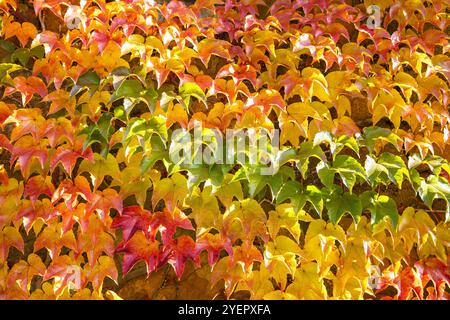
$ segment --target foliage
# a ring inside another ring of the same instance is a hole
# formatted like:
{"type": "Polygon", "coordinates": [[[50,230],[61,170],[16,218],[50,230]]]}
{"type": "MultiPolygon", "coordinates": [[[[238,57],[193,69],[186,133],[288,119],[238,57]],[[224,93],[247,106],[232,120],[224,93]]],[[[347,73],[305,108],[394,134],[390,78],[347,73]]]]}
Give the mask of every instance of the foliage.
{"type": "Polygon", "coordinates": [[[199,0],[189,5],[175,0],[168,3],[141,0],[31,1],[1,0],[0,87],[3,97],[0,106],[0,224],[0,297],[7,299],[91,299],[118,298],[132,270],[144,269],[150,276],[169,266],[180,280],[187,265],[193,264],[211,288],[219,286],[224,298],[279,299],[443,299],[449,297],[450,196],[449,85],[448,0],[408,1],[404,0],[366,1],[322,0],[241,1],[199,0]],[[260,176],[253,165],[186,165],[171,162],[169,151],[182,147],[171,135],[178,127],[191,131],[197,121],[205,128],[261,128],[281,130],[280,167],[271,176],[260,176]],[[367,8],[374,3],[382,9],[381,27],[369,29],[367,8]],[[373,269],[379,270],[373,286],[373,269]]]}

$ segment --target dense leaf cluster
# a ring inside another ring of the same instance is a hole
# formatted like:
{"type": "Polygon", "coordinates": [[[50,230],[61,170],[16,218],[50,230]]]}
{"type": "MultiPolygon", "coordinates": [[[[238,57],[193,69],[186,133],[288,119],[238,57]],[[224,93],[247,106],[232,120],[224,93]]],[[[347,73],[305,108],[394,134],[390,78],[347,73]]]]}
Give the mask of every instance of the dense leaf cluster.
{"type": "Polygon", "coordinates": [[[6,0],[0,2],[1,21],[0,38],[0,188],[0,297],[7,299],[118,298],[130,272],[143,267],[149,276],[169,264],[180,279],[188,262],[198,269],[211,287],[218,287],[226,298],[243,297],[254,299],[363,299],[367,298],[440,299],[449,297],[450,191],[449,37],[448,0],[384,0],[380,1],[308,0],[198,0],[193,4],[147,0],[24,1],[6,0]],[[185,146],[173,137],[175,130],[184,129],[190,136],[199,122],[206,140],[215,130],[263,128],[281,130],[280,146],[270,164],[250,164],[246,162],[198,164],[191,157],[175,163],[171,154],[185,146]],[[380,10],[379,26],[369,24],[372,4],[380,10]],[[276,171],[262,176],[261,170],[276,162],[276,171]]]}

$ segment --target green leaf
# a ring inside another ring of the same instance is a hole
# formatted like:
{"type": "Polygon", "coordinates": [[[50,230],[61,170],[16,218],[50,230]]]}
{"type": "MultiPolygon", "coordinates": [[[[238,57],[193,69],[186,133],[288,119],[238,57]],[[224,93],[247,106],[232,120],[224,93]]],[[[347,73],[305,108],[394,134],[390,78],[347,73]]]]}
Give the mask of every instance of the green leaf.
{"type": "Polygon", "coordinates": [[[331,148],[331,152],[333,155],[337,154],[345,147],[347,147],[352,150],[358,155],[359,155],[359,147],[358,143],[354,137],[350,136],[342,135],[336,139],[336,142],[332,143],[331,148]]]}
{"type": "Polygon", "coordinates": [[[140,97],[141,93],[144,89],[140,81],[132,79],[128,79],[123,81],[122,82],[114,93],[111,97],[111,102],[112,102],[121,98],[133,98],[135,99],[140,97]]]}
{"type": "Polygon", "coordinates": [[[446,222],[450,222],[450,186],[448,182],[443,178],[435,175],[431,175],[426,179],[422,180],[419,187],[418,192],[421,198],[427,206],[431,209],[434,199],[443,199],[447,203],[446,218],[446,222]]]}
{"type": "Polygon", "coordinates": [[[250,197],[255,197],[258,193],[262,191],[265,186],[269,186],[273,198],[275,199],[280,190],[288,179],[295,180],[295,174],[293,168],[288,166],[282,166],[279,171],[273,175],[269,175],[261,174],[261,172],[265,172],[268,168],[267,166],[260,165],[242,164],[242,168],[236,172],[235,176],[232,181],[243,180],[248,180],[248,191],[250,197]]]}
{"type": "Polygon", "coordinates": [[[344,135],[340,136],[337,138],[333,137],[331,133],[327,131],[322,131],[315,134],[313,146],[318,147],[320,144],[325,143],[329,144],[331,153],[334,159],[337,154],[342,151],[343,147],[347,147],[354,151],[358,156],[359,152],[359,147],[357,142],[355,138],[344,135]]]}
{"type": "Polygon", "coordinates": [[[99,85],[100,83],[100,78],[97,74],[97,73],[91,70],[82,75],[78,78],[77,85],[81,86],[82,87],[95,87],[99,85]]]}
{"type": "Polygon", "coordinates": [[[22,66],[26,66],[31,56],[30,50],[27,48],[20,48],[16,50],[15,51],[11,56],[12,63],[13,62],[19,61],[19,62],[22,66]]]}
{"type": "Polygon", "coordinates": [[[10,54],[12,54],[16,49],[17,48],[12,42],[1,39],[0,40],[0,49],[10,54]]]}
{"type": "Polygon", "coordinates": [[[401,157],[386,152],[381,154],[378,162],[382,165],[387,169],[389,178],[392,182],[396,183],[399,187],[401,189],[403,181],[405,177],[410,181],[410,176],[409,171],[406,165],[401,157]]]}
{"type": "Polygon", "coordinates": [[[76,84],[71,90],[70,94],[73,96],[77,94],[79,92],[85,87],[87,87],[91,93],[92,94],[98,87],[100,83],[100,77],[94,71],[90,70],[84,74],[79,77],[76,83],[76,84]]]}
{"type": "Polygon", "coordinates": [[[312,141],[307,141],[300,144],[300,149],[298,155],[299,160],[296,165],[297,167],[300,171],[304,180],[306,177],[306,173],[308,169],[309,163],[311,157],[316,158],[325,162],[326,161],[326,157],[324,152],[323,151],[320,146],[316,145],[314,145],[312,141]]]}
{"type": "Polygon", "coordinates": [[[45,55],[45,49],[43,45],[39,45],[30,49],[30,54],[34,57],[39,58],[37,59],[42,59],[45,55]]]}
{"type": "Polygon", "coordinates": [[[391,143],[394,147],[398,149],[398,145],[397,141],[402,140],[389,129],[373,126],[364,128],[363,136],[364,144],[369,150],[371,154],[374,150],[375,145],[378,140],[382,140],[391,143]]]}
{"type": "Polygon", "coordinates": [[[317,172],[319,177],[321,181],[326,187],[331,189],[333,186],[334,177],[335,173],[338,173],[342,181],[347,188],[352,192],[353,187],[356,182],[358,177],[365,179],[365,172],[363,168],[359,162],[355,158],[345,155],[338,155],[333,163],[332,167],[322,161],[318,164],[317,168],[317,172]]]}
{"type": "Polygon", "coordinates": [[[327,199],[325,204],[330,220],[333,224],[337,224],[345,213],[349,213],[357,224],[361,218],[362,210],[362,206],[360,198],[356,195],[344,192],[343,194],[341,190],[337,189],[331,193],[327,199]]]}
{"type": "Polygon", "coordinates": [[[187,109],[188,105],[189,107],[190,99],[192,96],[205,103],[206,105],[206,97],[202,89],[195,83],[190,82],[186,82],[181,87],[180,86],[179,93],[184,104],[187,109]]]}
{"type": "Polygon", "coordinates": [[[323,161],[322,161],[320,162],[319,162],[316,168],[317,173],[320,180],[322,184],[326,187],[331,189],[333,187],[334,183],[335,172],[328,164],[323,161]]]}
{"type": "Polygon", "coordinates": [[[388,175],[388,171],[386,167],[382,165],[377,163],[375,159],[370,156],[367,156],[366,159],[365,164],[365,168],[366,174],[371,185],[374,186],[379,184],[382,183],[386,184],[387,182],[386,180],[382,179],[383,177],[382,173],[384,173],[386,177],[388,175]]]}
{"type": "Polygon", "coordinates": [[[296,211],[303,209],[303,208],[308,201],[317,212],[320,216],[323,210],[323,202],[322,193],[317,187],[313,185],[309,185],[305,188],[297,181],[287,181],[283,186],[278,193],[276,197],[276,202],[281,203],[289,199],[296,211]]]}
{"type": "Polygon", "coordinates": [[[131,138],[135,136],[139,136],[147,140],[154,134],[158,134],[164,141],[167,141],[168,134],[167,132],[167,128],[165,125],[165,121],[163,117],[157,117],[155,116],[148,120],[140,118],[141,119],[136,119],[130,123],[126,128],[124,135],[124,140],[125,142],[131,138]]]}
{"type": "Polygon", "coordinates": [[[376,224],[386,216],[388,216],[395,227],[397,226],[399,216],[396,203],[393,199],[385,195],[379,195],[375,192],[371,191],[365,191],[360,197],[363,208],[369,210],[371,213],[371,221],[372,225],[376,224]]]}
{"type": "Polygon", "coordinates": [[[340,176],[344,184],[351,192],[353,187],[356,182],[357,176],[361,177],[361,178],[365,179],[365,173],[363,168],[359,162],[355,158],[345,155],[338,155],[333,163],[333,168],[340,176]]]}
{"type": "Polygon", "coordinates": [[[11,63],[4,63],[0,64],[0,83],[7,84],[11,82],[12,80],[9,75],[12,72],[23,69],[23,67],[19,65],[11,63]]]}
{"type": "Polygon", "coordinates": [[[109,142],[110,138],[114,131],[111,123],[113,118],[110,113],[103,113],[102,115],[96,123],[92,124],[84,129],[79,133],[81,135],[86,134],[87,136],[83,143],[83,150],[85,150],[94,143],[99,143],[101,147],[101,151],[100,154],[104,157],[106,157],[109,151],[109,142]]]}
{"type": "Polygon", "coordinates": [[[168,151],[164,142],[159,135],[154,135],[150,138],[150,142],[151,148],[150,155],[146,155],[142,158],[140,166],[141,173],[143,174],[149,170],[159,160],[164,160],[168,161],[169,157],[168,151]]]}

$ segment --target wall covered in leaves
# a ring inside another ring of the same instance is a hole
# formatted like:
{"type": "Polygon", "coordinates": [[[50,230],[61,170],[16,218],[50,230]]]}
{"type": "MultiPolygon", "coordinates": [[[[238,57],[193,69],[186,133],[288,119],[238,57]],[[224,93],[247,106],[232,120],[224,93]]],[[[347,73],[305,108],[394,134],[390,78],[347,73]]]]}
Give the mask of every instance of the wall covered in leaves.
{"type": "Polygon", "coordinates": [[[5,299],[233,298],[246,299],[444,299],[449,297],[450,196],[449,31],[449,4],[447,0],[292,0],[199,0],[195,2],[136,0],[109,1],[0,0],[0,298],[5,299]],[[173,137],[178,130],[190,136],[198,123],[205,138],[214,131],[264,129],[280,132],[279,146],[268,163],[195,163],[190,157],[176,163],[170,154],[186,146],[173,137]],[[275,170],[265,175],[261,170],[276,162],[275,170]]]}

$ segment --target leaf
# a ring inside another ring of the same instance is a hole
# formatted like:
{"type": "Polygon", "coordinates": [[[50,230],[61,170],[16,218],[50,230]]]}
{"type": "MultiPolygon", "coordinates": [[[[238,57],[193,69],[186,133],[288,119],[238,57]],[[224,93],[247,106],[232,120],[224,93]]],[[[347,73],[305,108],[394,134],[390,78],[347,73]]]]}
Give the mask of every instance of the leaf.
{"type": "Polygon", "coordinates": [[[259,236],[263,239],[267,239],[267,233],[265,225],[267,219],[264,211],[255,199],[245,199],[242,201],[234,201],[228,210],[223,214],[223,229],[233,242],[237,239],[244,239],[253,241],[256,236],[259,236]]]}
{"type": "Polygon", "coordinates": [[[109,228],[105,227],[111,222],[105,223],[107,219],[110,220],[110,216],[102,219],[94,214],[82,220],[80,224],[81,228],[78,229],[76,237],[77,241],[77,249],[78,255],[85,251],[88,262],[91,267],[95,265],[99,257],[104,253],[111,257],[114,255],[115,249],[114,239],[112,235],[107,232],[109,228]]]}
{"type": "Polygon", "coordinates": [[[393,225],[396,229],[397,226],[399,214],[398,214],[396,202],[391,198],[385,195],[379,195],[372,191],[365,191],[360,197],[363,208],[369,210],[371,213],[371,221],[372,225],[377,225],[386,215],[390,218],[393,225]]]}
{"type": "Polygon", "coordinates": [[[322,193],[316,186],[312,185],[307,185],[305,189],[298,181],[287,181],[283,186],[280,191],[277,195],[276,200],[277,203],[281,203],[289,198],[293,205],[296,210],[301,210],[305,206],[306,202],[310,203],[319,215],[321,215],[323,208],[323,202],[322,193]]]}
{"type": "Polygon", "coordinates": [[[177,238],[172,240],[169,246],[171,251],[169,256],[168,263],[172,265],[179,280],[180,279],[184,271],[185,266],[185,262],[189,259],[198,262],[196,245],[194,241],[191,237],[187,236],[181,236],[177,238]]]}
{"type": "MultiPolygon", "coordinates": [[[[111,257],[107,256],[100,256],[93,269],[87,263],[83,271],[86,275],[87,281],[91,282],[94,290],[101,290],[105,279],[107,277],[117,283],[118,277],[118,272],[114,261],[111,257]]],[[[117,294],[114,294],[115,298],[118,298],[117,294]]]]}
{"type": "Polygon", "coordinates": [[[221,224],[221,216],[219,207],[217,199],[211,192],[212,187],[204,187],[203,191],[201,191],[197,188],[194,189],[186,203],[192,209],[192,213],[188,216],[194,219],[197,229],[197,236],[209,231],[212,227],[218,229],[221,224]]]}
{"type": "Polygon", "coordinates": [[[239,181],[232,181],[234,175],[230,174],[226,174],[221,184],[217,186],[213,186],[214,193],[218,198],[223,205],[227,208],[231,205],[234,199],[239,200],[243,200],[244,196],[243,195],[242,187],[239,181]]]}
{"type": "Polygon", "coordinates": [[[23,195],[25,199],[29,197],[32,202],[36,202],[41,195],[46,195],[51,198],[55,189],[52,183],[50,175],[44,178],[40,175],[32,177],[26,182],[23,195]]]}
{"type": "Polygon", "coordinates": [[[0,66],[0,82],[3,84],[12,84],[13,82],[10,76],[10,73],[15,71],[23,69],[23,67],[19,65],[11,63],[1,63],[0,66]]]}
{"type": "Polygon", "coordinates": [[[60,89],[52,92],[45,97],[44,97],[43,101],[50,101],[51,103],[48,114],[53,114],[63,109],[67,111],[69,115],[73,116],[75,111],[76,101],[75,97],[70,96],[69,92],[64,90],[60,89]]]}
{"type": "Polygon", "coordinates": [[[299,298],[312,299],[324,299],[327,295],[325,286],[319,273],[319,267],[317,263],[313,262],[309,262],[301,265],[296,271],[294,275],[294,282],[287,287],[286,293],[294,296],[299,298]]]}
{"type": "Polygon", "coordinates": [[[366,174],[369,180],[373,186],[377,185],[381,183],[387,184],[387,178],[401,188],[405,177],[410,181],[410,174],[403,160],[399,156],[393,155],[389,153],[383,152],[379,158],[378,163],[371,157],[367,155],[365,166],[366,174]]]}
{"type": "Polygon", "coordinates": [[[194,97],[206,104],[206,97],[203,91],[196,83],[190,82],[185,82],[187,83],[183,83],[179,89],[179,93],[181,97],[183,103],[186,109],[189,107],[191,97],[194,97]]]}
{"type": "Polygon", "coordinates": [[[45,97],[48,93],[47,87],[43,81],[40,78],[32,76],[26,78],[22,76],[18,76],[13,79],[13,87],[7,87],[5,91],[5,95],[9,95],[17,91],[21,93],[22,99],[22,103],[24,106],[30,102],[34,94],[38,94],[41,98],[45,97]]]}
{"type": "Polygon", "coordinates": [[[314,143],[310,141],[306,141],[301,143],[299,152],[298,156],[300,161],[296,164],[301,173],[303,178],[305,179],[307,175],[307,171],[309,166],[311,156],[312,157],[326,162],[326,157],[324,152],[319,146],[314,143]]]}
{"type": "Polygon", "coordinates": [[[109,217],[110,211],[111,209],[115,209],[120,214],[122,214],[123,207],[123,203],[122,199],[117,192],[117,191],[111,188],[108,188],[101,191],[97,191],[92,194],[92,197],[86,208],[88,212],[97,212],[101,220],[106,224],[107,217],[109,217]]]}
{"type": "Polygon", "coordinates": [[[322,183],[328,188],[332,188],[335,173],[339,174],[345,186],[349,189],[350,194],[356,182],[358,177],[365,180],[365,172],[363,168],[358,161],[354,158],[349,156],[343,155],[338,155],[333,163],[332,167],[322,161],[318,164],[317,168],[317,172],[322,183]]]}
{"type": "Polygon", "coordinates": [[[272,89],[272,90],[266,89],[268,90],[264,90],[260,91],[255,95],[248,98],[243,110],[247,110],[254,107],[259,107],[264,114],[268,114],[272,106],[276,106],[283,111],[286,105],[282,97],[278,91],[272,89]]]}
{"type": "Polygon", "coordinates": [[[300,248],[296,242],[289,238],[285,236],[280,235],[275,238],[273,242],[269,242],[264,253],[265,262],[269,270],[273,269],[274,264],[281,262],[286,268],[289,273],[294,274],[297,266],[296,256],[301,256],[301,252],[300,248]]]}
{"type": "Polygon", "coordinates": [[[30,253],[26,260],[21,260],[13,266],[9,272],[7,280],[8,287],[12,288],[14,284],[18,284],[21,289],[27,293],[30,289],[32,280],[34,276],[43,276],[46,271],[46,267],[43,263],[40,257],[33,253],[30,253]]]}
{"type": "Polygon", "coordinates": [[[231,59],[229,50],[231,46],[229,42],[221,40],[206,38],[199,42],[198,46],[198,50],[199,56],[201,60],[207,69],[211,55],[215,55],[223,58],[227,60],[231,59]]]}
{"type": "Polygon", "coordinates": [[[427,179],[423,179],[420,184],[418,191],[419,195],[427,206],[431,209],[434,199],[442,199],[446,202],[447,206],[446,213],[446,222],[450,221],[450,187],[448,183],[444,178],[433,175],[430,175],[427,179]]]}
{"type": "Polygon", "coordinates": [[[396,134],[392,133],[389,129],[377,127],[366,127],[363,134],[364,138],[365,145],[366,145],[370,152],[373,152],[376,144],[379,140],[384,141],[391,143],[394,147],[398,149],[398,145],[400,138],[396,134]]]}
{"type": "Polygon", "coordinates": [[[344,192],[335,191],[330,194],[325,203],[325,206],[327,210],[330,221],[335,224],[339,223],[342,217],[345,213],[349,213],[357,224],[361,217],[363,207],[362,206],[360,198],[357,195],[344,192]]]}
{"type": "Polygon", "coordinates": [[[169,210],[173,210],[177,206],[179,202],[183,201],[188,194],[187,181],[185,177],[178,173],[174,173],[170,178],[166,178],[159,181],[155,186],[152,197],[152,203],[154,208],[160,200],[164,200],[166,205],[169,210]]]}
{"type": "Polygon", "coordinates": [[[94,159],[93,163],[86,159],[82,161],[78,170],[79,173],[88,172],[90,176],[95,189],[97,189],[103,181],[105,176],[108,175],[120,180],[121,174],[116,158],[111,154],[109,152],[105,160],[102,156],[94,152],[94,159]]]}
{"type": "Polygon", "coordinates": [[[98,88],[101,79],[95,71],[90,70],[79,77],[76,83],[76,85],[72,90],[71,95],[73,95],[75,89],[75,92],[79,90],[76,89],[87,87],[91,92],[96,90],[98,88]]]}
{"type": "Polygon", "coordinates": [[[270,235],[272,239],[275,239],[281,227],[282,228],[286,228],[291,234],[298,243],[300,236],[300,232],[299,216],[303,213],[306,217],[306,213],[302,212],[298,212],[294,210],[293,206],[289,204],[283,204],[276,206],[276,210],[269,211],[269,217],[267,223],[267,227],[270,235]]]}
{"type": "Polygon", "coordinates": [[[114,92],[114,93],[111,97],[112,102],[117,100],[121,98],[132,98],[136,99],[140,97],[144,89],[140,81],[139,81],[133,79],[129,80],[124,80],[114,92]]]}
{"type": "Polygon", "coordinates": [[[218,234],[205,233],[197,239],[196,245],[197,255],[203,251],[206,250],[208,254],[208,263],[212,269],[215,264],[216,264],[219,258],[219,255],[223,249],[231,256],[233,255],[232,245],[229,239],[222,236],[224,235],[218,234]]]}
{"type": "Polygon", "coordinates": [[[37,34],[37,30],[35,26],[31,23],[29,22],[24,22],[21,24],[17,22],[13,22],[13,23],[6,25],[6,28],[4,27],[5,30],[3,30],[5,39],[7,39],[13,36],[17,36],[16,37],[19,41],[22,47],[25,47],[27,44],[29,39],[33,39],[35,38],[37,34]]]}
{"type": "Polygon", "coordinates": [[[53,224],[43,229],[37,238],[34,244],[34,250],[37,251],[43,248],[47,249],[51,258],[53,259],[59,255],[59,250],[63,247],[76,251],[77,249],[77,243],[73,231],[71,230],[64,232],[60,224],[53,224]]]}
{"type": "Polygon", "coordinates": [[[8,226],[0,230],[0,262],[5,263],[7,260],[9,251],[11,247],[15,247],[15,248],[23,253],[24,251],[24,243],[23,239],[18,230],[10,226],[8,226]]]}

